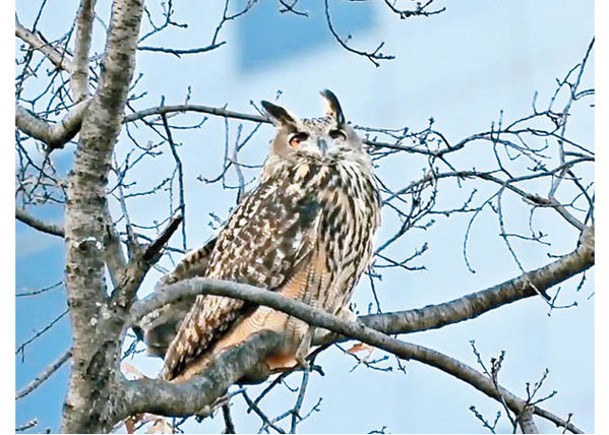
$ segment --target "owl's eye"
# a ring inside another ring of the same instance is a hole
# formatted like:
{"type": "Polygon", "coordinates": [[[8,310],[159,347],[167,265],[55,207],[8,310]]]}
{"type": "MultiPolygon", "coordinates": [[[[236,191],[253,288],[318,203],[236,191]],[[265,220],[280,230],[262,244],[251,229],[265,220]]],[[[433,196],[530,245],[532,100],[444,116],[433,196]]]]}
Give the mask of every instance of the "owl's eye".
{"type": "Polygon", "coordinates": [[[346,134],[343,130],[337,129],[333,130],[330,130],[329,132],[329,136],[333,139],[337,139],[346,140],[347,138],[346,134]]]}
{"type": "Polygon", "coordinates": [[[290,146],[295,148],[299,146],[301,142],[302,142],[308,139],[309,135],[308,133],[302,132],[295,132],[289,136],[289,142],[290,146]]]}

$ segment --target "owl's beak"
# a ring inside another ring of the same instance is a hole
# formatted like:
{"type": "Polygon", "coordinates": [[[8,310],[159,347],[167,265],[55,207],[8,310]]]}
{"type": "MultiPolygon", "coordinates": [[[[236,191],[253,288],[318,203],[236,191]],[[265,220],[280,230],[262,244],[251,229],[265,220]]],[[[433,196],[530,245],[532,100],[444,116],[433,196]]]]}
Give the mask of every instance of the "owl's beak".
{"type": "Polygon", "coordinates": [[[325,139],[321,138],[319,138],[318,140],[317,138],[317,143],[318,147],[321,152],[321,154],[325,156],[326,153],[328,148],[328,145],[325,139]]]}

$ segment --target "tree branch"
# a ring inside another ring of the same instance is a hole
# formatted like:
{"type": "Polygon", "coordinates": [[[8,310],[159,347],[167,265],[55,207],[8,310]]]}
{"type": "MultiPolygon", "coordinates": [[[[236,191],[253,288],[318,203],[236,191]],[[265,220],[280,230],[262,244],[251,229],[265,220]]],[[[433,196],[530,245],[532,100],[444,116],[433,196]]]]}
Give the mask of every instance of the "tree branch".
{"type": "Polygon", "coordinates": [[[86,99],[89,95],[88,84],[89,86],[89,78],[88,74],[89,66],[89,54],[91,43],[93,28],[93,21],[95,14],[94,10],[95,8],[96,0],[82,0],[79,9],[76,21],[76,32],[74,56],[75,67],[71,74],[71,88],[74,101],[80,102],[86,99]]]}
{"type": "Polygon", "coordinates": [[[190,49],[177,49],[161,47],[147,46],[138,46],[138,50],[141,51],[159,52],[164,53],[175,55],[177,57],[181,57],[181,55],[198,54],[208,52],[218,48],[225,44],[227,42],[223,41],[222,42],[203,47],[194,48],[190,49]]]}
{"type": "MultiPolygon", "coordinates": [[[[412,359],[437,368],[467,383],[492,398],[506,403],[513,412],[520,414],[528,404],[525,400],[518,397],[503,387],[495,385],[492,380],[476,370],[457,360],[434,350],[410,343],[403,342],[359,323],[347,322],[337,317],[299,301],[285,298],[278,294],[247,285],[203,278],[193,278],[168,286],[161,292],[155,293],[151,299],[134,304],[131,314],[133,320],[144,313],[147,303],[153,300],[160,306],[173,300],[167,296],[172,293],[175,298],[177,292],[182,296],[189,294],[210,294],[235,298],[274,308],[288,313],[314,326],[324,328],[381,349],[407,360],[412,359]]],[[[534,413],[549,419],[553,422],[563,426],[574,432],[581,432],[577,427],[544,410],[542,414],[538,412],[541,408],[534,406],[534,413]]],[[[193,402],[193,397],[173,396],[172,403],[193,402]]],[[[161,411],[148,399],[148,405],[154,408],[137,408],[138,412],[148,411],[153,412],[161,411]]],[[[204,373],[213,373],[211,368],[204,373]]]]}
{"type": "Polygon", "coordinates": [[[119,277],[121,273],[125,268],[127,263],[121,246],[121,242],[112,218],[107,201],[104,208],[104,218],[106,230],[104,239],[105,255],[105,261],[113,287],[119,286],[119,277]]]}
{"type": "Polygon", "coordinates": [[[539,431],[534,421],[533,416],[533,409],[528,405],[518,416],[517,420],[518,424],[521,428],[523,434],[538,434],[539,431]]]}
{"type": "Polygon", "coordinates": [[[131,261],[126,265],[121,274],[117,285],[112,292],[110,303],[111,306],[117,306],[124,310],[130,309],[140,284],[152,265],[158,261],[161,251],[170,238],[177,229],[182,221],[182,216],[178,215],[171,220],[167,226],[158,237],[131,261]]]}
{"type": "Polygon", "coordinates": [[[29,226],[39,231],[52,235],[58,236],[64,238],[64,230],[61,226],[45,222],[31,215],[26,211],[22,208],[16,207],[15,211],[15,215],[16,219],[29,226]]]}
{"type": "Polygon", "coordinates": [[[39,423],[37,419],[33,418],[35,419],[33,419],[29,421],[24,424],[20,425],[15,428],[15,432],[21,432],[25,431],[34,427],[39,423]]]}
{"type": "Polygon", "coordinates": [[[76,136],[80,129],[83,117],[89,104],[89,100],[85,100],[75,105],[64,117],[58,124],[50,124],[18,105],[15,108],[15,126],[26,134],[47,144],[49,150],[61,148],[68,142],[76,136]]]}
{"type": "MultiPolygon", "coordinates": [[[[538,294],[535,288],[542,292],[563,281],[590,268],[594,263],[594,227],[589,227],[580,240],[580,244],[575,251],[554,262],[487,289],[467,295],[449,302],[417,309],[391,313],[361,316],[359,320],[365,325],[388,334],[408,333],[433,329],[470,319],[509,303],[538,294]]],[[[237,283],[203,278],[196,278],[178,282],[135,303],[130,312],[130,322],[134,323],[150,312],[166,304],[177,302],[184,298],[206,293],[234,297],[274,308],[298,316],[303,313],[301,303],[255,287],[237,283]]],[[[335,337],[316,337],[315,345],[325,344],[328,340],[335,341],[335,337]]]]}
{"type": "Polygon", "coordinates": [[[484,313],[521,299],[537,295],[544,292],[553,286],[592,267],[595,261],[594,234],[594,225],[586,229],[576,250],[545,266],[531,271],[487,289],[467,295],[445,303],[427,306],[423,308],[392,313],[362,316],[360,320],[372,328],[391,334],[414,332],[435,329],[451,324],[475,318],[484,313]]]}
{"type": "Polygon", "coordinates": [[[65,232],[66,236],[66,282],[73,336],[73,361],[69,387],[63,410],[61,431],[70,433],[95,432],[102,425],[111,407],[111,383],[115,357],[124,316],[120,306],[108,306],[104,278],[104,253],[106,190],[113,149],[121,127],[124,110],[135,66],[135,53],[143,9],[143,0],[114,0],[100,77],[96,93],[83,120],[73,168],[68,179],[65,232]]]}
{"type": "Polygon", "coordinates": [[[203,374],[183,383],[171,383],[156,379],[141,379],[129,381],[123,379],[121,385],[124,401],[123,408],[118,411],[115,417],[115,422],[137,413],[148,412],[161,415],[174,416],[207,415],[212,411],[212,407],[217,398],[224,394],[228,388],[249,373],[281,344],[281,338],[279,334],[269,331],[262,331],[249,338],[242,344],[227,350],[218,355],[210,364],[203,374]]]}
{"type": "Polygon", "coordinates": [[[189,104],[184,104],[182,105],[177,105],[159,106],[136,112],[125,116],[123,120],[124,123],[132,122],[143,119],[143,118],[156,115],[163,115],[176,112],[184,113],[189,111],[192,112],[204,113],[227,118],[244,120],[256,122],[271,123],[269,119],[260,115],[253,115],[230,111],[223,108],[189,104]]]}
{"type": "Polygon", "coordinates": [[[40,386],[43,383],[53,374],[70,358],[72,354],[71,349],[69,349],[53,363],[49,366],[39,375],[25,387],[16,393],[15,401],[24,397],[40,386]]]}
{"type": "Polygon", "coordinates": [[[45,56],[58,68],[71,73],[75,70],[75,66],[73,62],[62,53],[60,53],[40,37],[21,25],[16,15],[15,20],[15,35],[32,47],[32,49],[40,51],[45,56]]]}

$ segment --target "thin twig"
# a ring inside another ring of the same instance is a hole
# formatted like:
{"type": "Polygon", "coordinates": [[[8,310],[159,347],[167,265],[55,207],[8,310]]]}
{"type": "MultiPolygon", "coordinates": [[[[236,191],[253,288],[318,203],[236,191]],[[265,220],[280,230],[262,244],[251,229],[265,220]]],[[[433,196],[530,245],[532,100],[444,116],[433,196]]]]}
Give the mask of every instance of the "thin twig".
{"type": "Polygon", "coordinates": [[[67,351],[54,362],[50,365],[41,373],[25,387],[16,393],[15,401],[24,397],[30,393],[41,385],[53,374],[67,361],[71,358],[72,353],[71,349],[67,351]]]}

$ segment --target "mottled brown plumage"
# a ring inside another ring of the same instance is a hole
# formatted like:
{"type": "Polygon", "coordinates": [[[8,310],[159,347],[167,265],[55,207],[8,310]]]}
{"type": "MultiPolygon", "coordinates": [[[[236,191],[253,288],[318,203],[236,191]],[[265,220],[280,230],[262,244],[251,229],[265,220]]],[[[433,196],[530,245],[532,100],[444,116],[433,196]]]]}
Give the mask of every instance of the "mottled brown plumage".
{"type": "MultiPolygon", "coordinates": [[[[184,298],[177,302],[164,305],[145,316],[132,326],[136,336],[146,344],[148,355],[164,358],[168,347],[175,337],[185,317],[191,309],[197,297],[193,296],[184,298]]],[[[217,238],[213,238],[202,247],[196,250],[190,251],[172,271],[164,276],[155,286],[155,291],[163,291],[164,287],[179,281],[197,276],[202,277],[206,275],[210,256],[217,238]]]]}
{"type": "MultiPolygon", "coordinates": [[[[380,203],[370,161],[355,131],[347,125],[337,99],[330,91],[323,91],[327,106],[326,117],[301,120],[281,107],[267,102],[261,103],[278,128],[258,186],[237,206],[220,233],[207,260],[204,276],[248,284],[278,292],[334,314],[346,314],[354,286],[368,265],[373,251],[373,237],[380,220],[380,203]]],[[[197,297],[167,352],[162,377],[169,380],[182,381],[201,371],[212,356],[225,349],[241,342],[254,332],[269,328],[284,335],[284,345],[280,352],[265,361],[270,371],[282,370],[300,363],[309,350],[311,336],[307,323],[266,307],[260,307],[234,299],[207,295],[197,297]]]]}

